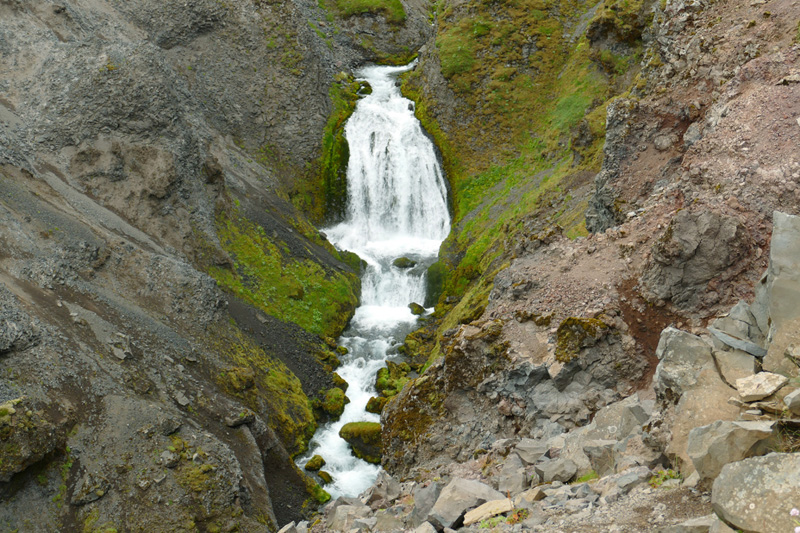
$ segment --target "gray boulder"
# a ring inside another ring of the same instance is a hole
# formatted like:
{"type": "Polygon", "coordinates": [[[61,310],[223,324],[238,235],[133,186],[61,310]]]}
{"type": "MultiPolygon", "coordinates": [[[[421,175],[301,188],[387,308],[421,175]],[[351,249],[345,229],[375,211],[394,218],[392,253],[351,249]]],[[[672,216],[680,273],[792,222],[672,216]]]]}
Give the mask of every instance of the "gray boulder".
{"type": "Polygon", "coordinates": [[[763,369],[785,375],[798,376],[797,359],[790,356],[787,350],[796,337],[795,333],[800,325],[800,217],[777,212],[773,213],[773,231],[771,243],[769,266],[765,277],[758,287],[756,300],[762,309],[766,308],[767,317],[761,317],[769,326],[767,338],[769,349],[764,359],[763,369]]]}
{"type": "Polygon", "coordinates": [[[757,533],[770,533],[793,530],[795,526],[789,512],[793,508],[797,507],[800,500],[800,454],[782,453],[772,453],[765,456],[749,458],[741,461],[725,465],[713,484],[712,491],[712,506],[715,513],[724,521],[735,529],[757,533]]]}
{"type": "Polygon", "coordinates": [[[707,483],[716,478],[719,473],[726,464],[756,455],[760,455],[766,452],[766,447],[771,443],[775,428],[775,422],[748,421],[718,421],[708,425],[693,429],[689,434],[687,450],[696,470],[700,476],[701,483],[707,483]]]}
{"type": "Polygon", "coordinates": [[[655,355],[660,359],[654,378],[657,394],[661,397],[669,399],[677,399],[685,391],[695,387],[698,381],[698,371],[706,365],[713,362],[711,346],[699,337],[671,327],[667,327],[662,331],[655,355]]]}
{"type": "Polygon", "coordinates": [[[549,450],[549,446],[545,443],[541,441],[527,438],[523,438],[516,444],[515,449],[516,452],[523,461],[529,465],[534,464],[549,450]]]}
{"type": "Polygon", "coordinates": [[[720,420],[733,420],[739,416],[739,408],[727,402],[731,392],[730,387],[721,379],[711,353],[711,346],[701,338],[673,328],[666,328],[662,332],[656,354],[660,359],[654,378],[657,396],[668,408],[661,414],[667,422],[668,429],[659,438],[663,440],[664,453],[677,461],[678,467],[686,474],[693,472],[694,466],[686,451],[689,432],[694,428],[720,420]]]}
{"type": "Polygon", "coordinates": [[[437,529],[429,522],[425,522],[413,530],[413,533],[437,533],[437,529]]]}
{"type": "Polygon", "coordinates": [[[442,527],[450,527],[459,526],[464,514],[469,510],[485,502],[504,498],[503,494],[480,482],[459,478],[454,478],[441,492],[429,514],[428,521],[437,524],[442,527]]]}
{"type": "Polygon", "coordinates": [[[800,217],[774,211],[773,216],[773,229],[770,252],[770,260],[768,270],[767,289],[769,296],[769,315],[771,322],[770,336],[790,320],[800,316],[800,217]]]}
{"type": "Polygon", "coordinates": [[[545,483],[549,483],[555,481],[559,481],[565,483],[570,481],[577,473],[578,467],[572,460],[559,458],[560,459],[553,459],[539,463],[535,466],[536,472],[545,483]]]}
{"type": "Polygon", "coordinates": [[[362,495],[361,499],[362,503],[369,505],[374,508],[377,505],[384,507],[388,506],[388,503],[398,498],[400,494],[400,485],[397,480],[384,471],[381,471],[373,485],[362,495]]]}
{"type": "Polygon", "coordinates": [[[676,307],[687,310],[694,308],[699,304],[710,280],[721,275],[730,267],[746,257],[750,249],[752,240],[746,226],[740,219],[707,209],[696,210],[690,209],[680,210],[651,250],[651,258],[645,266],[641,281],[643,288],[658,299],[671,301],[676,307]]]}
{"type": "Polygon", "coordinates": [[[498,475],[497,486],[498,490],[502,493],[518,494],[528,488],[529,477],[525,471],[525,467],[522,461],[516,453],[510,453],[506,459],[498,475]]]}

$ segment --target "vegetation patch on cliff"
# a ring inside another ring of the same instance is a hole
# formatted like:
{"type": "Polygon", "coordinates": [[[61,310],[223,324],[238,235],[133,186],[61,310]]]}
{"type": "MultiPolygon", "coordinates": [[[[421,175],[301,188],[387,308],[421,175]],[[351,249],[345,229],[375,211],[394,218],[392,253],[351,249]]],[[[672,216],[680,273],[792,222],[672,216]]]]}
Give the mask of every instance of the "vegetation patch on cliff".
{"type": "Polygon", "coordinates": [[[252,223],[235,213],[230,216],[221,213],[217,220],[217,229],[223,247],[234,260],[233,268],[210,267],[209,273],[221,285],[245,301],[282,320],[294,323],[312,333],[322,336],[337,336],[342,331],[358,301],[357,290],[359,279],[353,274],[325,270],[322,266],[308,259],[298,260],[280,247],[280,242],[269,237],[261,226],[252,223]]]}
{"type": "Polygon", "coordinates": [[[391,24],[402,24],[406,19],[406,13],[402,3],[398,0],[334,0],[335,8],[341,16],[346,17],[368,13],[383,15],[387,22],[391,24]]]}
{"type": "Polygon", "coordinates": [[[216,380],[227,393],[241,399],[255,412],[268,412],[267,423],[279,437],[288,451],[294,455],[304,451],[316,428],[311,402],[302,389],[300,381],[284,364],[279,358],[267,353],[237,327],[218,325],[210,333],[206,341],[228,359],[234,366],[219,373],[216,380]]]}

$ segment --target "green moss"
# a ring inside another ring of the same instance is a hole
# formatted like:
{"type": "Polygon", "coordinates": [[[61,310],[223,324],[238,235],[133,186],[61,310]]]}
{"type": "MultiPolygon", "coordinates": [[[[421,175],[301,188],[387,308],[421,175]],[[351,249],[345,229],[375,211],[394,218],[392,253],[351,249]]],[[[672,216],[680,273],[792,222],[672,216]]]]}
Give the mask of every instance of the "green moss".
{"type": "Polygon", "coordinates": [[[324,459],[319,455],[314,455],[306,464],[304,467],[306,471],[317,471],[321,469],[326,463],[324,459]]]}
{"type": "Polygon", "coordinates": [[[382,395],[387,398],[395,395],[401,391],[403,387],[408,381],[407,375],[411,370],[409,365],[406,362],[398,364],[391,361],[386,361],[387,366],[379,370],[376,376],[375,389],[382,395]]]}
{"type": "Polygon", "coordinates": [[[332,483],[333,481],[331,474],[325,471],[320,471],[319,470],[318,475],[322,481],[323,485],[326,485],[332,483]]]}
{"type": "Polygon", "coordinates": [[[555,354],[557,360],[564,363],[568,362],[577,357],[582,349],[591,346],[595,343],[608,331],[609,327],[599,319],[570,317],[564,320],[559,326],[557,330],[557,340],[555,354]]]}
{"type": "Polygon", "coordinates": [[[311,494],[315,501],[320,505],[328,502],[331,498],[330,494],[319,486],[318,484],[314,484],[311,490],[311,494]]]}
{"type": "Polygon", "coordinates": [[[189,462],[182,462],[175,470],[175,477],[177,481],[181,486],[190,491],[199,494],[214,489],[215,485],[220,482],[214,474],[214,468],[207,464],[199,465],[189,462]]]}
{"type": "Polygon", "coordinates": [[[368,13],[379,14],[383,15],[387,22],[391,24],[401,24],[405,22],[406,18],[406,13],[400,0],[334,0],[336,9],[342,17],[348,17],[368,13]]]}
{"type": "Polygon", "coordinates": [[[99,520],[99,509],[95,508],[86,514],[83,522],[82,533],[117,533],[117,529],[112,522],[106,522],[100,525],[96,524],[99,520]]]}
{"type": "Polygon", "coordinates": [[[383,396],[377,397],[371,397],[368,401],[365,410],[368,412],[376,414],[381,414],[384,407],[388,400],[388,398],[383,396]]]}
{"type": "Polygon", "coordinates": [[[235,261],[234,268],[209,267],[209,273],[221,285],[249,303],[282,320],[293,322],[308,331],[323,336],[337,336],[342,331],[357,305],[360,282],[355,274],[326,270],[310,259],[297,259],[279,247],[279,242],[268,236],[263,228],[235,214],[230,217],[220,213],[217,222],[218,235],[224,248],[235,261]]]}

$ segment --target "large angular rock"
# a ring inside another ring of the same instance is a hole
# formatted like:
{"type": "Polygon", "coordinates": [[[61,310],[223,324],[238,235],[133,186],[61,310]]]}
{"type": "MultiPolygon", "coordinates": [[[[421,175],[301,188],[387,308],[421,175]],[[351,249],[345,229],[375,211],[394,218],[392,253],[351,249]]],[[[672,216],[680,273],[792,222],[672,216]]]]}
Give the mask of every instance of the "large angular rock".
{"type": "Polygon", "coordinates": [[[771,395],[788,383],[788,379],[784,376],[768,372],[762,372],[745,378],[742,378],[736,381],[736,387],[742,400],[746,402],[758,401],[771,395]]]}
{"type": "Polygon", "coordinates": [[[769,315],[771,322],[770,336],[790,320],[800,317],[800,217],[774,211],[773,216],[773,227],[767,281],[767,290],[769,298],[769,315]]]}
{"type": "Polygon", "coordinates": [[[699,337],[671,327],[667,327],[662,331],[655,355],[660,359],[654,378],[657,393],[660,397],[673,400],[679,398],[685,391],[693,388],[697,385],[699,370],[713,362],[711,346],[699,337]]]}
{"type": "Polygon", "coordinates": [[[667,404],[678,403],[674,407],[667,409],[666,418],[670,427],[670,433],[665,448],[666,455],[677,462],[678,467],[687,475],[694,471],[693,463],[687,453],[686,448],[689,432],[696,427],[709,424],[718,420],[732,420],[738,418],[739,408],[727,402],[732,389],[721,379],[712,356],[711,346],[699,337],[670,327],[663,330],[656,353],[660,360],[654,377],[655,387],[659,399],[667,404]]]}
{"type": "Polygon", "coordinates": [[[763,334],[759,326],[756,318],[751,311],[749,305],[745,301],[741,300],[730,310],[727,316],[720,317],[712,322],[711,326],[717,330],[736,338],[747,340],[761,346],[763,342],[763,334]]]}
{"type": "Polygon", "coordinates": [[[543,482],[548,483],[555,481],[559,481],[563,483],[569,482],[576,475],[578,468],[574,461],[568,459],[560,458],[538,463],[535,467],[536,472],[541,478],[543,482]]]}
{"type": "Polygon", "coordinates": [[[381,471],[378,476],[375,482],[365,493],[361,498],[362,503],[369,505],[374,508],[377,504],[382,507],[387,507],[391,501],[397,499],[400,494],[400,485],[397,480],[384,471],[381,471]]]}
{"type": "Polygon", "coordinates": [[[507,457],[498,475],[498,483],[497,488],[502,493],[517,494],[527,489],[529,478],[525,470],[523,462],[516,453],[510,453],[507,457]]]}
{"type": "Polygon", "coordinates": [[[662,236],[652,247],[650,259],[644,268],[641,280],[642,287],[658,299],[671,300],[677,308],[690,309],[698,305],[709,281],[725,272],[727,268],[745,258],[750,249],[752,240],[746,226],[740,219],[712,210],[684,209],[675,216],[662,236]]]}
{"type": "Polygon", "coordinates": [[[795,526],[789,512],[793,508],[797,507],[800,500],[800,454],[780,453],[772,453],[765,456],[751,458],[726,465],[713,483],[712,494],[712,506],[715,513],[735,529],[750,532],[760,533],[791,532],[795,526]]]}
{"type": "Polygon", "coordinates": [[[438,524],[442,527],[450,527],[459,526],[466,511],[488,501],[503,499],[504,495],[481,482],[459,478],[454,478],[441,492],[428,517],[429,522],[438,524]]]}
{"type": "Polygon", "coordinates": [[[706,484],[714,480],[725,465],[745,458],[763,454],[767,451],[766,447],[771,444],[775,429],[775,422],[750,421],[718,421],[709,425],[693,429],[689,435],[687,451],[700,478],[700,482],[706,484]]]}
{"type": "Polygon", "coordinates": [[[416,527],[420,525],[427,520],[428,515],[436,502],[442,490],[441,486],[437,482],[432,482],[426,486],[416,486],[412,492],[412,496],[414,501],[414,507],[410,516],[412,525],[416,527]]]}

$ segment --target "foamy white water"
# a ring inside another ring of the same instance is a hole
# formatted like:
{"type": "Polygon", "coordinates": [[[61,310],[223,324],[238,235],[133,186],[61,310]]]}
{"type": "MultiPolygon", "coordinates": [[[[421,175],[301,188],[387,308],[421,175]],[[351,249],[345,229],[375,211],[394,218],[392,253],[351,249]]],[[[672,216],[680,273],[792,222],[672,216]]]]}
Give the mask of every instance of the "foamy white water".
{"type": "Polygon", "coordinates": [[[348,445],[338,434],[344,423],[360,421],[379,421],[378,415],[365,412],[367,400],[376,394],[374,383],[377,371],[384,366],[388,351],[403,341],[406,334],[415,329],[417,320],[408,307],[410,302],[423,303],[425,296],[425,269],[436,260],[439,246],[449,232],[450,224],[445,181],[432,144],[423,131],[413,112],[413,102],[403,98],[395,84],[397,74],[412,69],[414,64],[402,67],[366,67],[356,74],[371,85],[373,92],[359,101],[353,114],[345,125],[345,134],[350,151],[347,173],[348,195],[345,221],[324,231],[338,248],[355,252],[369,264],[362,280],[361,304],[339,342],[351,351],[341,358],[343,365],[336,371],[350,384],[346,394],[350,400],[340,420],[319,429],[310,444],[309,453],[297,461],[301,467],[314,454],[320,454],[327,462],[323,469],[332,475],[333,483],[324,487],[333,496],[357,496],[372,484],[381,469],[352,455],[348,445]],[[417,267],[406,269],[396,268],[391,264],[397,257],[407,257],[417,262],[417,267]]]}

